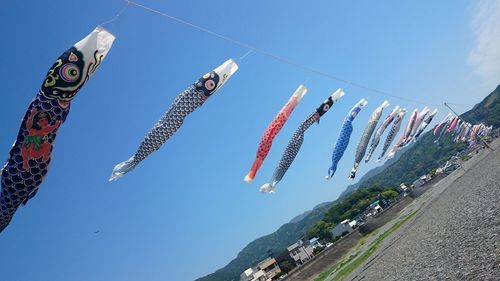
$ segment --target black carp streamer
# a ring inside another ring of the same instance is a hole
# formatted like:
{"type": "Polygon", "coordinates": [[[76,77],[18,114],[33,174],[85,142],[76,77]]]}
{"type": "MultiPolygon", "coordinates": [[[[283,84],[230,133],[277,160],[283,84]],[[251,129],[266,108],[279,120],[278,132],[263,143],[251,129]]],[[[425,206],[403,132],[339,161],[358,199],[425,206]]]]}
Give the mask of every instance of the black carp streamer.
{"type": "Polygon", "coordinates": [[[301,123],[290,140],[270,181],[261,186],[260,192],[265,193],[273,193],[278,182],[279,183],[293,162],[301,147],[304,140],[305,131],[313,124],[319,121],[321,117],[330,109],[332,105],[344,95],[343,89],[338,89],[301,123]]]}
{"type": "Polygon", "coordinates": [[[103,28],[98,27],[87,36],[61,55],[49,70],[38,94],[29,106],[21,124],[17,138],[10,151],[7,162],[1,171],[0,222],[0,233],[8,225],[17,209],[22,204],[26,204],[29,199],[33,198],[47,173],[51,158],[51,154],[58,129],[65,120],[70,110],[70,104],[75,95],[98,68],[112,46],[115,37],[103,28]]]}
{"type": "Polygon", "coordinates": [[[185,118],[195,110],[205,103],[206,100],[213,94],[237,71],[238,67],[234,60],[230,59],[215,69],[205,74],[192,85],[176,97],[173,103],[163,117],[159,120],[145,137],[134,155],[127,160],[116,165],[113,170],[110,181],[116,180],[124,175],[133,169],[143,160],[149,155],[160,148],[182,125],[185,118]]]}

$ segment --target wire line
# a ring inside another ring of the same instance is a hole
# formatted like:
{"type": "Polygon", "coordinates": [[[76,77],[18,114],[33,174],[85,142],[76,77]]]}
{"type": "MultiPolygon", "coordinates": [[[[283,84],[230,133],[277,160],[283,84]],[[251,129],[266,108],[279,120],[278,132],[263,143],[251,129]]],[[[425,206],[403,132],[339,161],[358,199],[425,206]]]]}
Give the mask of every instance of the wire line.
{"type": "Polygon", "coordinates": [[[99,26],[103,26],[107,24],[111,23],[118,19],[121,14],[128,8],[129,4],[132,4],[129,1],[125,0],[125,4],[124,5],[116,15],[112,18],[111,19],[100,24],[99,25],[99,26]]]}
{"type": "Polygon", "coordinates": [[[274,54],[264,50],[243,42],[224,35],[203,27],[171,15],[165,13],[141,4],[130,0],[123,0],[128,4],[130,4],[148,11],[162,16],[182,24],[203,32],[241,47],[248,49],[249,51],[259,53],[280,62],[294,66],[318,75],[326,77],[336,81],[345,83],[346,85],[350,85],[369,91],[390,97],[414,103],[432,106],[442,106],[442,104],[428,103],[392,94],[388,92],[380,90],[354,82],[350,80],[335,76],[325,72],[306,65],[301,64],[293,60],[283,57],[274,54]]]}

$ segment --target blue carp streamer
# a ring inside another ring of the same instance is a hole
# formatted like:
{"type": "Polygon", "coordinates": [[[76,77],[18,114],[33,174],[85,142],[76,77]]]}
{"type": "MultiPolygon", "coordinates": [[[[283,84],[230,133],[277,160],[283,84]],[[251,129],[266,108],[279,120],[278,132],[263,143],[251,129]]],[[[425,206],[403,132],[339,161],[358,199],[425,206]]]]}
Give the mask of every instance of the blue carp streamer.
{"type": "Polygon", "coordinates": [[[317,121],[319,123],[320,118],[329,110],[334,103],[344,95],[343,89],[339,89],[327,99],[312,113],[302,122],[290,140],[277,167],[274,172],[270,182],[261,186],[260,191],[264,193],[273,193],[278,182],[280,182],[286,172],[294,160],[299,151],[304,140],[305,131],[313,124],[317,121]]]}
{"type": "Polygon", "coordinates": [[[58,130],[61,125],[65,121],[70,110],[71,102],[77,93],[96,71],[111,48],[115,38],[112,34],[100,27],[96,27],[91,33],[61,55],[49,70],[38,94],[29,106],[21,124],[17,138],[10,151],[9,159],[1,171],[0,222],[0,232],[7,227],[19,206],[26,203],[35,196],[43,179],[46,175],[51,161],[51,154],[58,130]]]}
{"type": "Polygon", "coordinates": [[[367,105],[367,101],[365,99],[361,99],[351,110],[345,118],[343,123],[332,154],[332,165],[328,170],[328,174],[325,179],[331,179],[335,173],[338,163],[342,157],[348,145],[351,134],[353,130],[352,123],[356,117],[363,107],[367,105]]]}
{"type": "Polygon", "coordinates": [[[355,157],[354,166],[348,179],[354,179],[358,168],[360,163],[365,155],[368,144],[371,137],[382,114],[384,109],[389,106],[389,102],[386,100],[378,107],[375,110],[372,114],[364,130],[359,142],[356,152],[355,157]]]}
{"type": "Polygon", "coordinates": [[[173,103],[163,117],[159,120],[145,137],[134,155],[127,160],[118,164],[114,167],[110,181],[116,180],[135,168],[139,163],[152,153],[160,148],[182,125],[185,118],[195,110],[204,104],[207,99],[212,95],[237,71],[238,66],[231,58],[214,70],[207,73],[200,78],[192,85],[176,97],[173,103]]]}

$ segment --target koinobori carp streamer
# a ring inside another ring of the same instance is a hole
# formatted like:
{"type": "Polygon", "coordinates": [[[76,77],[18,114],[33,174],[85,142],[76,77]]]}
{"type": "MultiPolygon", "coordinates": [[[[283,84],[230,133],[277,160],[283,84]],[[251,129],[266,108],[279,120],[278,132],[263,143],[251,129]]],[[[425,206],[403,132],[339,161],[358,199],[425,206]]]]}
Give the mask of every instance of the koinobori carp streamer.
{"type": "Polygon", "coordinates": [[[466,126],[461,134],[460,141],[466,141],[467,137],[468,136],[470,131],[471,131],[471,128],[472,124],[468,123],[466,123],[466,126]]]}
{"type": "Polygon", "coordinates": [[[467,124],[466,122],[462,122],[458,128],[458,129],[455,133],[456,137],[455,135],[454,141],[456,142],[460,140],[464,131],[465,131],[465,126],[466,128],[467,124]]]}
{"type": "Polygon", "coordinates": [[[458,120],[457,124],[456,124],[454,129],[452,133],[453,136],[457,135],[459,132],[461,127],[462,121],[463,120],[458,119],[458,120]]]}
{"type": "Polygon", "coordinates": [[[448,132],[450,132],[450,133],[454,130],[458,123],[459,119],[456,115],[452,120],[452,121],[449,127],[448,128],[448,132]]]}
{"type": "Polygon", "coordinates": [[[356,117],[363,107],[367,105],[368,102],[364,99],[362,99],[357,103],[356,103],[345,118],[340,131],[335,145],[333,150],[332,157],[332,165],[328,170],[328,174],[325,179],[331,179],[335,173],[337,168],[338,163],[342,157],[348,145],[353,128],[352,123],[356,117]]]}
{"type": "Polygon", "coordinates": [[[430,111],[428,107],[426,105],[423,110],[419,113],[418,113],[415,121],[413,125],[412,130],[410,134],[409,139],[406,140],[407,144],[413,140],[421,124],[422,123],[429,112],[430,111]]]}
{"type": "Polygon", "coordinates": [[[343,89],[338,89],[301,123],[290,140],[281,158],[279,163],[274,172],[271,181],[261,186],[260,191],[264,193],[273,193],[277,184],[283,177],[298,153],[304,140],[305,131],[314,123],[319,123],[320,118],[330,109],[332,105],[344,95],[343,89]]]}
{"type": "Polygon", "coordinates": [[[160,148],[182,125],[185,118],[195,110],[204,104],[206,100],[218,90],[238,69],[238,65],[231,58],[213,70],[205,74],[184,91],[178,95],[169,109],[145,137],[134,155],[127,160],[118,164],[114,167],[110,181],[118,179],[133,169],[143,160],[149,155],[160,148]]]}
{"type": "Polygon", "coordinates": [[[418,113],[418,109],[415,109],[410,117],[410,118],[406,127],[405,130],[396,143],[390,151],[386,157],[386,159],[392,159],[398,150],[402,148],[407,145],[408,140],[409,142],[411,132],[415,123],[415,121],[417,118],[418,113]]]}
{"type": "Polygon", "coordinates": [[[448,131],[448,129],[450,126],[452,122],[453,118],[449,118],[443,126],[441,132],[438,137],[434,142],[434,143],[439,144],[439,142],[445,135],[448,131]]]}
{"type": "Polygon", "coordinates": [[[436,108],[432,113],[428,115],[422,123],[417,130],[413,139],[415,142],[417,139],[426,128],[432,121],[435,115],[436,115],[438,111],[436,108]]]}
{"type": "Polygon", "coordinates": [[[363,132],[356,150],[354,165],[350,175],[348,179],[354,179],[358,168],[366,152],[367,147],[370,139],[382,114],[384,109],[390,104],[386,99],[380,106],[375,109],[370,118],[363,132]]]}
{"type": "Polygon", "coordinates": [[[450,112],[449,114],[447,114],[443,120],[435,126],[433,133],[435,135],[437,135],[438,134],[440,129],[442,125],[446,123],[452,116],[450,112]]]}
{"type": "Polygon", "coordinates": [[[1,172],[1,182],[2,188],[0,198],[0,232],[8,225],[18,207],[34,197],[48,170],[51,159],[51,154],[58,129],[65,120],[70,110],[70,104],[77,93],[95,72],[100,65],[112,46],[115,36],[101,27],[97,27],[92,32],[61,55],[49,70],[38,94],[29,106],[21,124],[17,138],[10,151],[9,158],[1,172]]]}
{"type": "Polygon", "coordinates": [[[409,143],[411,133],[416,120],[418,115],[418,108],[416,108],[411,115],[407,125],[403,134],[401,138],[400,139],[401,141],[399,142],[398,140],[398,149],[399,149],[405,146],[409,143]]]}
{"type": "Polygon", "coordinates": [[[396,118],[394,121],[393,125],[390,130],[385,141],[382,151],[377,161],[380,161],[390,146],[395,137],[399,131],[402,123],[402,121],[406,113],[406,108],[402,108],[404,109],[401,109],[396,118]]]}
{"type": "Polygon", "coordinates": [[[393,110],[386,118],[379,127],[376,131],[374,135],[368,152],[365,160],[366,164],[370,159],[372,155],[379,143],[382,135],[386,129],[394,120],[397,115],[401,109],[400,108],[398,104],[393,110]]]}
{"type": "Polygon", "coordinates": [[[284,106],[275,117],[265,130],[263,135],[260,141],[256,156],[252,166],[248,174],[246,175],[244,180],[247,182],[251,182],[254,178],[257,172],[261,166],[267,155],[272,145],[273,140],[287,121],[293,110],[307,92],[307,88],[303,85],[300,85],[292,95],[284,106]]]}

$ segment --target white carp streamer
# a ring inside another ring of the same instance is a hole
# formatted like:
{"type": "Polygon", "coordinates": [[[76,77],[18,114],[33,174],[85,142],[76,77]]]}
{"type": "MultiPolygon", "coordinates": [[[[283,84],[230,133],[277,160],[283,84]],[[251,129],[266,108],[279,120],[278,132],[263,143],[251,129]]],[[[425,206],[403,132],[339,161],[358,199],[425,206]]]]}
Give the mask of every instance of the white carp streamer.
{"type": "Polygon", "coordinates": [[[419,113],[418,113],[414,124],[413,125],[412,131],[411,131],[409,139],[407,140],[406,141],[407,145],[411,140],[413,140],[421,124],[424,120],[427,115],[430,111],[428,107],[426,105],[423,110],[419,113]]]}
{"type": "Polygon", "coordinates": [[[358,144],[355,156],[354,166],[348,179],[354,179],[358,168],[360,163],[365,155],[368,144],[371,137],[375,129],[377,124],[380,119],[384,109],[389,106],[389,102],[386,100],[378,107],[374,111],[370,117],[368,122],[365,128],[358,144]]]}
{"type": "Polygon", "coordinates": [[[438,110],[436,109],[429,115],[428,115],[419,127],[416,132],[415,136],[414,136],[413,140],[416,141],[417,139],[426,128],[432,121],[435,115],[437,114],[438,110]]]}
{"type": "Polygon", "coordinates": [[[388,135],[384,144],[383,150],[382,151],[377,161],[380,161],[391,144],[395,137],[399,131],[402,123],[402,121],[408,109],[404,108],[398,113],[398,114],[388,135]]]}
{"type": "Polygon", "coordinates": [[[382,135],[386,129],[394,120],[400,111],[401,110],[398,104],[393,110],[386,118],[383,122],[379,127],[375,133],[372,140],[369,151],[368,150],[367,156],[365,160],[365,163],[369,162],[370,159],[372,155],[379,143],[382,135]]]}

